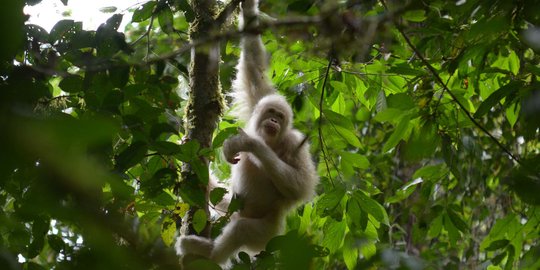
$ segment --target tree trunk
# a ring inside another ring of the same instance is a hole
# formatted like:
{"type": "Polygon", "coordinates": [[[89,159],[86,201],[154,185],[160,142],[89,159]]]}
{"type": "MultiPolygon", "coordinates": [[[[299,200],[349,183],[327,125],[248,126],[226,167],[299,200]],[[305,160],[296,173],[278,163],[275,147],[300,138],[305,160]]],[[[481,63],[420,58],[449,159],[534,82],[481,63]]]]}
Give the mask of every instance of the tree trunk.
{"type": "MultiPolygon", "coordinates": [[[[219,78],[220,47],[218,41],[214,43],[196,47],[192,49],[191,53],[190,80],[190,95],[186,109],[185,119],[186,141],[195,140],[199,142],[202,148],[207,148],[211,146],[212,136],[224,107],[224,103],[219,78]]],[[[217,6],[215,0],[196,0],[191,2],[192,7],[195,14],[195,20],[191,23],[190,30],[190,38],[192,42],[216,33],[220,30],[220,26],[214,19],[216,14],[217,6]]],[[[208,192],[207,185],[197,177],[189,164],[187,164],[182,168],[181,181],[193,181],[188,185],[195,186],[206,195],[206,201],[208,201],[208,192]]],[[[194,234],[196,233],[192,226],[193,214],[201,207],[191,206],[183,222],[183,229],[186,234],[194,234]]],[[[209,236],[209,229],[208,222],[206,228],[199,234],[203,236],[209,236]]],[[[205,157],[200,157],[208,169],[208,161],[205,157]]],[[[203,209],[207,214],[209,213],[208,206],[204,206],[203,209]]]]}

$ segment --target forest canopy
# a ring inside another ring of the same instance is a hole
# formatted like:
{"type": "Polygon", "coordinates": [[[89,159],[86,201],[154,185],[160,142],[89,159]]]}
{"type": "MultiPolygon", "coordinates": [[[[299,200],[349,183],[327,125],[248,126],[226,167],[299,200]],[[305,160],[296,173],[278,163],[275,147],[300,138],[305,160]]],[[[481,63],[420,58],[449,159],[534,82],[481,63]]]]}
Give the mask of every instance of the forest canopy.
{"type": "MultiPolygon", "coordinates": [[[[269,77],[291,104],[295,114],[294,125],[308,137],[321,181],[314,200],[288,215],[286,233],[271,240],[264,251],[253,259],[241,252],[232,269],[540,269],[540,39],[540,9],[537,1],[467,0],[453,1],[261,0],[261,25],[247,31],[236,30],[239,1],[142,0],[127,10],[101,9],[111,16],[96,29],[88,30],[76,19],[61,19],[50,31],[29,22],[23,6],[38,4],[41,0],[5,1],[0,9],[0,177],[0,269],[181,269],[173,245],[183,222],[189,232],[216,237],[228,217],[215,218],[212,207],[224,197],[226,190],[205,191],[210,177],[226,183],[231,171],[221,154],[222,142],[241,126],[229,113],[231,83],[240,51],[238,43],[241,35],[260,34],[271,57],[269,77]]],[[[221,269],[203,258],[193,263],[196,269],[221,269]]],[[[241,207],[241,201],[232,201],[231,212],[241,207]]]]}

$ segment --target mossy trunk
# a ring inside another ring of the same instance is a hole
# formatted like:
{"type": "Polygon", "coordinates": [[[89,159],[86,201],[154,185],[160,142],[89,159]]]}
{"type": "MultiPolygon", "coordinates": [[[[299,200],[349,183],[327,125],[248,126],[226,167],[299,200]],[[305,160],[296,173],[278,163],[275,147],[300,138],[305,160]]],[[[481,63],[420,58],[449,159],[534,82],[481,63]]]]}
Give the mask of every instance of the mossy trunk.
{"type": "MultiPolygon", "coordinates": [[[[193,48],[191,52],[190,78],[190,94],[186,110],[185,118],[186,141],[195,140],[199,142],[202,148],[207,148],[211,146],[212,136],[224,108],[224,104],[219,77],[220,48],[218,42],[193,48]]],[[[216,34],[220,30],[221,26],[216,23],[215,18],[217,10],[216,0],[192,0],[191,5],[195,14],[195,20],[191,23],[190,30],[190,38],[192,42],[216,34]]],[[[208,202],[208,192],[207,185],[197,177],[189,164],[186,164],[182,170],[181,181],[192,181],[188,186],[195,187],[204,193],[208,202]]],[[[200,207],[192,206],[184,220],[183,227],[186,234],[197,234],[192,226],[193,215],[200,207]]],[[[206,228],[199,234],[203,236],[209,236],[209,229],[208,222],[206,228]]],[[[208,161],[205,157],[201,158],[208,169],[208,161]]],[[[209,213],[208,206],[204,206],[203,209],[207,214],[209,213]]]]}

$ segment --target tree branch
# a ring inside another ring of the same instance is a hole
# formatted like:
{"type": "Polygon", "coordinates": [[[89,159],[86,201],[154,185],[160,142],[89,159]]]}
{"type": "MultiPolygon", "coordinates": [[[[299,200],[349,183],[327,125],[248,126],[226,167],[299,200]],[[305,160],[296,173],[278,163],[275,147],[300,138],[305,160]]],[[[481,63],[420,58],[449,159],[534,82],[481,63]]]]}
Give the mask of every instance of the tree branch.
{"type": "Polygon", "coordinates": [[[325,92],[325,90],[330,71],[330,69],[333,63],[334,59],[332,55],[332,53],[330,53],[330,54],[327,67],[325,73],[325,75],[321,91],[321,94],[319,102],[319,112],[320,110],[319,119],[318,131],[319,135],[319,142],[324,161],[325,161],[325,165],[328,172],[329,179],[332,184],[333,187],[334,185],[333,180],[330,173],[330,170],[328,162],[327,154],[325,149],[324,138],[322,134],[322,130],[323,108],[323,104],[325,92]]]}

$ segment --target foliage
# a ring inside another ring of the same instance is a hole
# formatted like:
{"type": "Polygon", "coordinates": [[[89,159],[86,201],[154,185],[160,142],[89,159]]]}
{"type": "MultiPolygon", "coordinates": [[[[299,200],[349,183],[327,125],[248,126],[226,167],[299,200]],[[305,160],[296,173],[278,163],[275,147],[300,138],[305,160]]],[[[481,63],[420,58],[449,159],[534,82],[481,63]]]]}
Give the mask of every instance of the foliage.
{"type": "MultiPolygon", "coordinates": [[[[233,269],[364,269],[368,268],[409,269],[537,269],[540,264],[540,201],[539,105],[540,48],[540,13],[536,1],[352,1],[268,0],[261,3],[266,18],[260,29],[272,58],[271,75],[276,86],[288,97],[295,110],[295,125],[309,136],[321,179],[317,197],[287,218],[287,233],[272,240],[265,251],[253,260],[241,253],[233,269]]],[[[80,22],[62,19],[49,33],[40,26],[24,24],[23,1],[8,1],[0,10],[0,27],[4,42],[0,46],[0,186],[0,269],[171,269],[180,268],[171,246],[182,218],[190,206],[205,206],[208,200],[191,181],[178,181],[182,164],[192,165],[198,179],[208,180],[209,173],[198,157],[210,158],[212,175],[224,181],[230,170],[219,154],[222,141],[236,131],[237,123],[225,114],[209,149],[193,141],[183,143],[190,48],[221,41],[221,84],[227,93],[237,57],[239,33],[232,24],[202,40],[187,41],[187,33],[195,15],[188,0],[148,0],[125,14],[116,14],[94,31],[85,30],[80,22]],[[121,20],[132,20],[125,30],[119,28],[121,20]]],[[[208,218],[204,210],[194,214],[193,227],[199,232],[208,218]]],[[[193,266],[217,269],[209,261],[195,260],[193,266]]],[[[222,189],[209,194],[213,203],[220,201],[224,194],[222,189]]],[[[227,218],[214,220],[213,235],[217,234],[227,218]]],[[[241,202],[234,201],[231,211],[241,206],[241,202]]],[[[39,2],[26,0],[29,5],[39,2]]]]}

